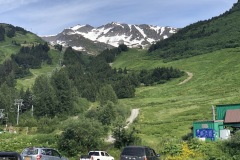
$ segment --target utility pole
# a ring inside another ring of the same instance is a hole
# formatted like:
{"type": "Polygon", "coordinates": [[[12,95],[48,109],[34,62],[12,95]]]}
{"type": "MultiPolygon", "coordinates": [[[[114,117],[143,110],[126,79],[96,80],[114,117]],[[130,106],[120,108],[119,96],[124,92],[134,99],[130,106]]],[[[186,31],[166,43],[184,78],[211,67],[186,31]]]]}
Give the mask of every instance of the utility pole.
{"type": "Polygon", "coordinates": [[[18,126],[19,118],[19,114],[20,108],[23,104],[22,105],[23,99],[15,99],[15,103],[14,104],[18,106],[17,111],[17,124],[18,126]]]}
{"type": "Polygon", "coordinates": [[[31,108],[31,115],[33,118],[33,110],[34,112],[33,103],[34,95],[30,95],[31,108]]]}
{"type": "Polygon", "coordinates": [[[33,116],[33,103],[32,105],[32,118],[33,116]]]}
{"type": "Polygon", "coordinates": [[[4,112],[3,114],[4,109],[0,109],[0,119],[3,119],[4,117],[4,112]]]}
{"type": "Polygon", "coordinates": [[[213,105],[212,106],[212,111],[213,121],[215,121],[215,109],[213,105]]]}

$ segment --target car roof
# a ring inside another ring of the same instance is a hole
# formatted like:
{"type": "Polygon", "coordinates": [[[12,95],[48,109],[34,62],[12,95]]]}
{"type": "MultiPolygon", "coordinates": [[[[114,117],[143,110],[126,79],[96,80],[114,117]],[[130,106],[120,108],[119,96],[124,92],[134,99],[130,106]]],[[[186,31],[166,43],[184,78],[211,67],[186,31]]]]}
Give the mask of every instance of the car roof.
{"type": "Polygon", "coordinates": [[[31,149],[53,149],[55,148],[45,147],[27,147],[24,149],[28,149],[26,148],[31,149]]]}
{"type": "Polygon", "coordinates": [[[145,146],[127,146],[124,148],[149,148],[151,147],[145,146]]]}
{"type": "Polygon", "coordinates": [[[19,153],[11,151],[0,151],[0,155],[19,155],[19,153]]]}

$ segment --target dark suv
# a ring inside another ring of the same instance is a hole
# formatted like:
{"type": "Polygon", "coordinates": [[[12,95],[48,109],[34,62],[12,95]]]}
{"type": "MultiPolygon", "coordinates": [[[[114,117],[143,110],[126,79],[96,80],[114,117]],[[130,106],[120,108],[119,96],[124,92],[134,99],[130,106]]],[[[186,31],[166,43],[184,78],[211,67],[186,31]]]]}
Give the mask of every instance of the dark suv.
{"type": "Polygon", "coordinates": [[[0,160],[22,160],[22,158],[19,153],[15,152],[4,152],[0,151],[0,160]]]}
{"type": "Polygon", "coordinates": [[[128,146],[124,148],[120,156],[120,160],[132,160],[130,159],[139,160],[158,160],[160,159],[160,155],[155,153],[155,152],[152,148],[145,146],[128,146]]]}

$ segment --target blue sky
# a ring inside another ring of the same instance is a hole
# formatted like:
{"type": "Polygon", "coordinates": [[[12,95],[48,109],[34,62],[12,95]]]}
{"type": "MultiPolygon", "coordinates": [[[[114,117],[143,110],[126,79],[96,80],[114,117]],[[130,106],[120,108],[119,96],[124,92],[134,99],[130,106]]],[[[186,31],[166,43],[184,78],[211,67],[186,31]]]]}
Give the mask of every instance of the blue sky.
{"type": "Polygon", "coordinates": [[[118,22],[132,24],[148,24],[160,26],[168,26],[181,28],[200,20],[205,20],[219,15],[230,9],[237,0],[0,0],[0,23],[6,23],[22,27],[39,35],[51,35],[56,34],[67,28],[80,24],[88,24],[97,27],[112,22],[118,22]]]}

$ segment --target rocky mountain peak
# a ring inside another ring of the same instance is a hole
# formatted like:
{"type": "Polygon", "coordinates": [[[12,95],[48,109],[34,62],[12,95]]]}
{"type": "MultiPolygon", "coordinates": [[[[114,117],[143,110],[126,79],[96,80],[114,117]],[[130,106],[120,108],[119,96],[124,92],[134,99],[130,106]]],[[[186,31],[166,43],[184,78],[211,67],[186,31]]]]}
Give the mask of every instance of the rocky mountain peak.
{"type": "Polygon", "coordinates": [[[180,29],[172,27],[166,27],[156,26],[145,24],[135,25],[116,22],[112,22],[98,27],[94,27],[90,25],[81,25],[79,24],[70,28],[66,29],[61,33],[55,36],[55,38],[51,37],[44,37],[42,38],[54,44],[60,43],[77,48],[88,50],[83,45],[80,40],[87,39],[95,43],[100,43],[116,47],[121,43],[123,43],[131,48],[135,47],[142,48],[146,48],[150,45],[157,41],[165,39],[169,37],[175,33],[180,29]],[[71,37],[73,38],[74,35],[74,39],[69,38],[71,37]],[[82,38],[75,38],[80,37],[82,38]]]}

